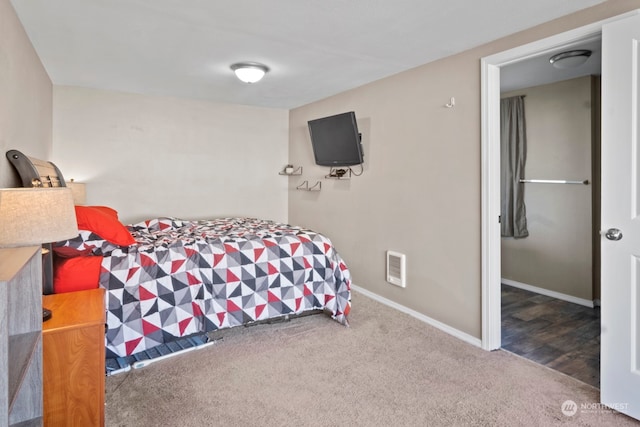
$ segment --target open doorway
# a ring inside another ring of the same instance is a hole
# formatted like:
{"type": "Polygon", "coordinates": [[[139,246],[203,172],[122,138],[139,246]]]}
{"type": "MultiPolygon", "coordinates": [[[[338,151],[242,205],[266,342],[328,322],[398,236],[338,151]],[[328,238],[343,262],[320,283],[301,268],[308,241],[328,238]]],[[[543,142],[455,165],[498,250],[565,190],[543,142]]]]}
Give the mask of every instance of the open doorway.
{"type": "MultiPolygon", "coordinates": [[[[547,85],[555,82],[599,74],[600,66],[600,44],[602,23],[597,23],[507,51],[482,60],[483,122],[483,207],[483,337],[482,342],[483,348],[490,350],[502,348],[502,251],[500,225],[500,148],[499,144],[500,126],[500,93],[516,91],[523,88],[547,85]],[[560,73],[549,65],[549,58],[556,53],[579,48],[587,48],[593,52],[590,58],[590,68],[564,70],[560,73]]],[[[597,294],[591,291],[587,298],[579,297],[578,299],[591,301],[597,298],[597,294]]],[[[599,229],[598,224],[599,219],[595,214],[592,218],[595,230],[599,229]]],[[[600,256],[595,247],[591,258],[600,256]]],[[[593,186],[593,173],[590,188],[599,190],[598,186],[593,186]]],[[[600,275],[597,270],[592,272],[593,277],[600,275]]],[[[599,162],[597,155],[592,157],[594,162],[599,162]]],[[[597,207],[593,208],[592,215],[598,211],[597,207]]]]}
{"type": "MultiPolygon", "coordinates": [[[[521,87],[542,85],[554,81],[545,72],[550,72],[548,60],[554,53],[568,50],[589,43],[594,43],[601,39],[602,23],[596,23],[516,48],[482,59],[482,101],[483,105],[482,130],[482,263],[483,267],[482,276],[483,313],[482,322],[482,347],[487,350],[500,349],[502,344],[501,329],[502,322],[501,295],[502,272],[501,267],[502,250],[501,246],[500,205],[500,99],[501,89],[514,90],[521,87]],[[508,83],[502,76],[510,73],[523,81],[515,84],[508,83]],[[545,63],[543,68],[533,66],[536,61],[539,65],[545,63]]],[[[571,76],[565,75],[565,80],[579,75],[571,76]]]]}
{"type": "MultiPolygon", "coordinates": [[[[573,377],[599,388],[600,344],[600,311],[597,302],[599,298],[599,257],[595,245],[599,245],[599,205],[599,172],[600,62],[601,42],[597,39],[574,46],[571,51],[587,51],[586,62],[567,69],[557,69],[551,66],[548,54],[503,68],[501,76],[501,98],[504,108],[518,101],[522,115],[506,115],[514,121],[512,129],[522,126],[522,135],[516,148],[523,148],[521,176],[512,178],[513,192],[523,197],[522,207],[510,206],[515,213],[522,213],[522,218],[511,221],[507,212],[502,212],[501,265],[501,348],[573,377]],[[528,65],[547,75],[543,84],[530,86],[532,80],[522,69],[528,65]]],[[[502,178],[509,176],[503,172],[510,170],[508,145],[503,137],[502,178]]],[[[504,200],[515,200],[502,194],[504,211],[504,200]]]]}

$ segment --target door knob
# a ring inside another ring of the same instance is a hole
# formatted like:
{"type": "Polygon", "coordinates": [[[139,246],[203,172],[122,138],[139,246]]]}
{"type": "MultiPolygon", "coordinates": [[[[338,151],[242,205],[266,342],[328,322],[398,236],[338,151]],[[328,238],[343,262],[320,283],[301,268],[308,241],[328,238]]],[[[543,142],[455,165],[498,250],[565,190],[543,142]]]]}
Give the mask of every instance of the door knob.
{"type": "Polygon", "coordinates": [[[606,231],[605,236],[608,239],[613,241],[617,241],[622,239],[623,235],[621,231],[621,230],[615,228],[611,228],[606,231]]]}

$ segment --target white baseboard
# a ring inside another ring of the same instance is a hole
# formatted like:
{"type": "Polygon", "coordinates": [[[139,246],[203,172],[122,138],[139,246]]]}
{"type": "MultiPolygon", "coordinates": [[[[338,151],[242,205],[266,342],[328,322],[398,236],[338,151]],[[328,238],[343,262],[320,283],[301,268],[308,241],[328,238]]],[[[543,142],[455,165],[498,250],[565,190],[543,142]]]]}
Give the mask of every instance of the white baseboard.
{"type": "Polygon", "coordinates": [[[539,294],[549,296],[558,299],[577,304],[591,308],[594,308],[594,301],[576,297],[569,295],[564,294],[554,291],[530,285],[516,281],[502,278],[501,281],[503,284],[518,288],[539,294]]]}
{"type": "Polygon", "coordinates": [[[482,343],[480,339],[463,332],[443,323],[402,305],[381,296],[358,286],[352,284],[351,289],[381,303],[388,306],[410,315],[415,318],[421,321],[445,332],[453,336],[477,347],[481,347],[482,343]]]}

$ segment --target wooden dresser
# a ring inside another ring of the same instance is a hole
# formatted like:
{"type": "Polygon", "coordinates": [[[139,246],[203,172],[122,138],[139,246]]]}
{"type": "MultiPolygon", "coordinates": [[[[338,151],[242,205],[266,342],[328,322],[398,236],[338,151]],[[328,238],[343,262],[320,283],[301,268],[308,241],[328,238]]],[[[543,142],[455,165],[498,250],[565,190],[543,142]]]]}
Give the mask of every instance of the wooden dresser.
{"type": "Polygon", "coordinates": [[[104,426],[105,372],[105,306],[103,289],[73,292],[43,296],[42,305],[53,312],[51,319],[43,323],[43,384],[44,406],[44,425],[52,427],[75,426],[104,426]]]}

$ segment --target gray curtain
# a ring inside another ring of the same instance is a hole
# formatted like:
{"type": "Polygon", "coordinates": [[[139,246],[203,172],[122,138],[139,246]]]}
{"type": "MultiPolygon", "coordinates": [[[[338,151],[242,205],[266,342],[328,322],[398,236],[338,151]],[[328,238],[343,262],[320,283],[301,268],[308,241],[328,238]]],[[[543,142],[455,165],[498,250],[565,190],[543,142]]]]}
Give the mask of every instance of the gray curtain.
{"type": "Polygon", "coordinates": [[[524,202],[524,184],[520,183],[520,179],[524,179],[524,172],[526,160],[526,133],[525,118],[524,95],[501,99],[501,236],[506,237],[522,238],[528,236],[526,216],[526,210],[524,202]]]}

